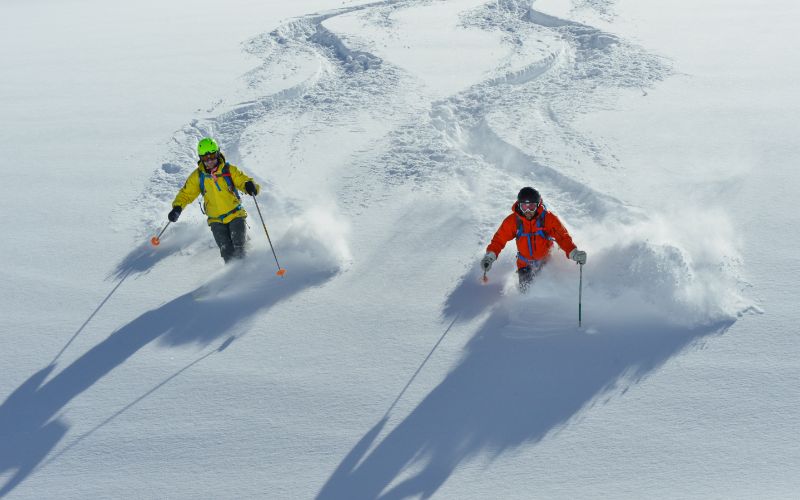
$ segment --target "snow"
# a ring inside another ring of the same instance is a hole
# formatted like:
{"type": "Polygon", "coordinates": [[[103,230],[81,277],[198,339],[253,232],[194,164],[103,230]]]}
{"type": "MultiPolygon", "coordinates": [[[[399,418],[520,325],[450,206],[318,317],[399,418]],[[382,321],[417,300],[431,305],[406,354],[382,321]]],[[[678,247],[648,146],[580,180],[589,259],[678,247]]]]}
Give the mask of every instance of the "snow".
{"type": "Polygon", "coordinates": [[[798,218],[793,195],[799,134],[792,28],[800,7],[786,0],[691,3],[620,0],[462,0],[234,2],[201,5],[183,0],[112,6],[96,0],[5,3],[0,55],[3,148],[11,174],[6,192],[0,318],[0,498],[67,498],[794,498],[800,486],[798,338],[796,324],[798,218]],[[228,158],[262,183],[259,206],[285,277],[279,277],[255,204],[246,200],[250,237],[248,259],[224,267],[201,213],[193,204],[166,230],[157,249],[147,242],[164,227],[171,200],[193,168],[195,142],[206,134],[217,138],[228,158]],[[557,249],[528,295],[516,292],[512,246],[508,245],[482,285],[477,262],[520,187],[533,184],[589,257],[582,273],[582,326],[577,327],[579,269],[557,249]]]}

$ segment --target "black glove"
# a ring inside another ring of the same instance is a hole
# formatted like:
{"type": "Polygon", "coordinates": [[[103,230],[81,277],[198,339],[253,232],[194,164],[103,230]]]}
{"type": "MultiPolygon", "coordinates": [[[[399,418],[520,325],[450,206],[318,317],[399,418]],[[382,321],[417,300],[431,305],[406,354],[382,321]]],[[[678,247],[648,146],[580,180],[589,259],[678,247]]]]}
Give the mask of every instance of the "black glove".
{"type": "Polygon", "coordinates": [[[176,222],[178,219],[181,213],[182,209],[180,206],[174,206],[172,210],[168,213],[168,218],[170,222],[176,222]]]}
{"type": "Polygon", "coordinates": [[[245,189],[245,191],[248,195],[255,196],[258,192],[258,191],[253,181],[246,181],[244,185],[245,189]]]}

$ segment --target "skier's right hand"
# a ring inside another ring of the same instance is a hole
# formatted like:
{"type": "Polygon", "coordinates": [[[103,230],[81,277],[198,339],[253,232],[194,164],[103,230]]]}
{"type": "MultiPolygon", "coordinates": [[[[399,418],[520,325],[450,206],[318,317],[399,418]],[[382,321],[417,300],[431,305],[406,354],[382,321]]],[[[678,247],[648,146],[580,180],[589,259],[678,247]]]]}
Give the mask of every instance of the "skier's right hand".
{"type": "Polygon", "coordinates": [[[487,252],[481,261],[481,266],[484,272],[488,272],[491,268],[493,263],[498,258],[494,252],[487,252]]]}
{"type": "Polygon", "coordinates": [[[180,206],[174,206],[172,210],[169,212],[168,216],[168,220],[171,222],[176,222],[178,219],[180,215],[182,210],[180,206]]]}

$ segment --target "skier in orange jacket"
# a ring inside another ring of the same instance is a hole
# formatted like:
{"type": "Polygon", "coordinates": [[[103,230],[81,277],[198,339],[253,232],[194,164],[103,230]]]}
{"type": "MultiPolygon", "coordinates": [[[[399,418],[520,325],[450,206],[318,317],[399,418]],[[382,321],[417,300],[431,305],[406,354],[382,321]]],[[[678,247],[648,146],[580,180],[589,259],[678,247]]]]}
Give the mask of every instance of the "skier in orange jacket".
{"type": "Polygon", "coordinates": [[[481,262],[481,266],[484,272],[488,272],[504,247],[511,239],[516,239],[517,252],[517,268],[520,290],[526,291],[537,273],[547,261],[554,240],[565,253],[568,258],[580,264],[585,264],[587,256],[585,251],[578,250],[570,235],[557,216],[546,209],[537,190],[531,187],[524,187],[520,191],[512,208],[513,213],[506,217],[494,235],[481,262]]]}

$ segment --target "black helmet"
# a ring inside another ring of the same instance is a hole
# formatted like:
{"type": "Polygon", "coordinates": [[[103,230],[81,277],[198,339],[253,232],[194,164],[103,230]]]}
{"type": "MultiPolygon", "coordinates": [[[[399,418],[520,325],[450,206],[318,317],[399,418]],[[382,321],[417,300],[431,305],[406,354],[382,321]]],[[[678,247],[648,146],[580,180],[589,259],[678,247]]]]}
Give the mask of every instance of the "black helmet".
{"type": "Polygon", "coordinates": [[[523,187],[519,192],[517,197],[517,201],[521,203],[535,203],[537,204],[541,201],[541,197],[538,191],[531,187],[523,187]]]}

